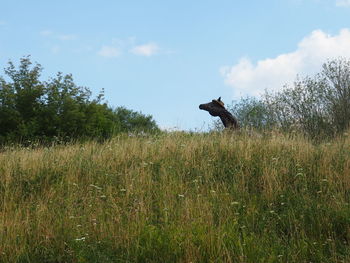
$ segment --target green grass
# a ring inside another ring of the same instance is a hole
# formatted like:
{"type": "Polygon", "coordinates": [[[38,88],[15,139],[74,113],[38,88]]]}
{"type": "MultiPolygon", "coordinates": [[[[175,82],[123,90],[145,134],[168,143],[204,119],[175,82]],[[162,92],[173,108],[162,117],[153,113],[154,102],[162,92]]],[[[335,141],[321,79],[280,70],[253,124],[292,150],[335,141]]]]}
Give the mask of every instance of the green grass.
{"type": "Polygon", "coordinates": [[[329,143],[315,145],[302,138],[291,138],[278,134],[263,137],[231,134],[197,134],[169,133],[171,134],[146,137],[117,137],[106,143],[88,143],[37,149],[15,148],[0,152],[0,262],[245,262],[350,262],[350,138],[340,138],[329,143]]]}

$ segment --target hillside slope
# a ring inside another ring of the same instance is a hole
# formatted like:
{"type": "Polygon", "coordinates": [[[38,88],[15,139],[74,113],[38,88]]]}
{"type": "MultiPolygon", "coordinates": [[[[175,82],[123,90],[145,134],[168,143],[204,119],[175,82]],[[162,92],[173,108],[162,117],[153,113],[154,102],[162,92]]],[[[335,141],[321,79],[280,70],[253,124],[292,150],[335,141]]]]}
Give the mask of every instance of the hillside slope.
{"type": "Polygon", "coordinates": [[[0,152],[0,262],[350,262],[350,138],[342,138],[328,144],[314,145],[301,138],[292,139],[279,135],[258,138],[244,135],[220,134],[194,134],[172,133],[167,135],[136,137],[121,136],[103,144],[93,142],[73,145],[34,149],[10,149],[0,152]]]}

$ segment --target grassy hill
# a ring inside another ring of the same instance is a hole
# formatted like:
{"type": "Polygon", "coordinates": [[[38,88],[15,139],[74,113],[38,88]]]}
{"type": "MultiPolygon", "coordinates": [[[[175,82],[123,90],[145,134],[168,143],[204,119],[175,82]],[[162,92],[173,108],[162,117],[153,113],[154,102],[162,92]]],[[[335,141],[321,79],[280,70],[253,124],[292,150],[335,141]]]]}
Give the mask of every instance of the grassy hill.
{"type": "Polygon", "coordinates": [[[7,262],[341,262],[350,262],[350,138],[344,137],[329,143],[314,145],[305,139],[297,137],[293,138],[277,134],[264,137],[229,134],[195,134],[172,133],[165,135],[138,137],[119,136],[103,144],[93,142],[47,148],[15,148],[4,150],[0,154],[0,262],[7,262]]]}

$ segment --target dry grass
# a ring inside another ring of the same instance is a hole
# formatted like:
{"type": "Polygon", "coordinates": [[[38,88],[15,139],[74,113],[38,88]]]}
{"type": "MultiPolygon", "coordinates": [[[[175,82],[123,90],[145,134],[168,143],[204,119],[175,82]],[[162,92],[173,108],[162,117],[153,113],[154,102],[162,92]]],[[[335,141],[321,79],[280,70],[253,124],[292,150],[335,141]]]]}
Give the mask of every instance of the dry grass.
{"type": "Polygon", "coordinates": [[[102,144],[96,142],[36,149],[9,149],[0,153],[0,261],[5,262],[350,262],[349,242],[350,238],[350,138],[342,138],[326,144],[314,145],[302,138],[288,138],[279,134],[263,137],[226,134],[196,134],[173,133],[147,137],[133,137],[121,136],[102,144]]]}

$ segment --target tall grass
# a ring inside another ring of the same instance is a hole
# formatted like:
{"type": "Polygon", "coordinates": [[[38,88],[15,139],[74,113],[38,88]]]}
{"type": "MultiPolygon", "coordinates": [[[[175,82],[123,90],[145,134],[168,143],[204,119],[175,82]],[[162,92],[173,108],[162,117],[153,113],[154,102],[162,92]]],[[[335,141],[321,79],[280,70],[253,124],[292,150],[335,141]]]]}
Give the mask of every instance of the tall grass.
{"type": "Polygon", "coordinates": [[[350,262],[350,138],[341,138],[330,143],[314,145],[302,138],[290,138],[278,134],[263,137],[229,134],[194,134],[173,133],[166,135],[143,137],[119,136],[103,144],[94,142],[37,149],[15,148],[0,152],[0,262],[350,262]]]}

